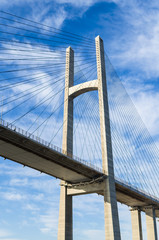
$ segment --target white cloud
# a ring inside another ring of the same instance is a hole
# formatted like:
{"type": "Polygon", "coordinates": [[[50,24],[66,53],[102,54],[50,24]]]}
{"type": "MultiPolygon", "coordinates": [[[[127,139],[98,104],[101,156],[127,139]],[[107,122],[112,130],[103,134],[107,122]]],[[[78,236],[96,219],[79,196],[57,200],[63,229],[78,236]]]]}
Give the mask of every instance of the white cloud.
{"type": "Polygon", "coordinates": [[[24,178],[25,179],[20,179],[15,178],[11,179],[11,180],[9,184],[12,186],[26,186],[28,183],[28,179],[24,178]]]}
{"type": "MultiPolygon", "coordinates": [[[[59,6],[55,9],[57,10],[52,12],[54,13],[48,14],[48,13],[50,10],[50,4],[49,7],[44,7],[44,3],[41,1],[40,3],[41,7],[34,10],[32,14],[32,20],[45,25],[48,26],[60,29],[63,23],[67,17],[70,18],[71,16],[64,8],[63,6],[59,6]]],[[[49,29],[44,26],[42,27],[41,25],[41,31],[43,31],[42,28],[49,30],[54,31],[54,29],[49,29]]]]}
{"type": "Polygon", "coordinates": [[[53,233],[51,234],[56,235],[55,230],[57,229],[58,223],[58,212],[50,211],[52,212],[50,212],[46,215],[42,215],[40,216],[41,228],[40,227],[41,232],[46,233],[53,233]]]}
{"type": "MultiPolygon", "coordinates": [[[[40,211],[40,208],[38,206],[34,204],[29,203],[25,205],[25,210],[32,210],[30,211],[34,212],[40,211]]],[[[25,226],[25,221],[24,224],[25,226]]],[[[27,223],[26,222],[26,224],[27,224],[27,223]]]]}
{"type": "MultiPolygon", "coordinates": [[[[43,174],[41,175],[40,172],[33,169],[27,167],[23,168],[21,165],[14,163],[15,164],[14,168],[10,162],[11,161],[5,160],[7,162],[3,163],[1,162],[1,166],[0,175],[4,175],[3,174],[13,177],[13,176],[15,177],[19,176],[17,177],[30,177],[35,178],[40,175],[40,176],[44,176],[43,174]]],[[[2,161],[2,157],[1,160],[2,161]]]]}
{"type": "Polygon", "coordinates": [[[100,1],[96,0],[86,0],[88,1],[82,0],[75,1],[73,0],[58,0],[57,2],[61,4],[68,3],[66,4],[70,4],[74,6],[79,8],[80,7],[85,7],[85,6],[89,7],[93,5],[98,2],[100,1]]]}
{"type": "MultiPolygon", "coordinates": [[[[0,240],[19,240],[20,239],[15,238],[11,238],[13,237],[9,238],[8,237],[4,239],[4,238],[1,239],[0,237],[0,240]]],[[[21,238],[20,240],[23,240],[21,238]]]]}
{"type": "Polygon", "coordinates": [[[39,0],[41,1],[37,0],[16,0],[8,2],[8,0],[1,0],[0,5],[4,6],[2,5],[8,5],[8,7],[11,5],[18,5],[19,6],[27,2],[27,3],[42,2],[46,3],[50,1],[51,0],[39,0]]]}
{"type": "Polygon", "coordinates": [[[83,235],[85,238],[86,239],[96,240],[97,239],[104,240],[105,238],[105,237],[102,230],[94,229],[88,229],[84,231],[83,230],[83,235]]]}
{"type": "Polygon", "coordinates": [[[112,41],[111,46],[112,52],[111,57],[117,67],[133,69],[135,73],[136,72],[144,71],[145,77],[151,77],[155,76],[155,77],[159,75],[159,70],[158,66],[159,62],[159,29],[158,25],[159,21],[159,13],[158,11],[159,5],[157,1],[151,1],[149,4],[149,8],[145,5],[136,0],[134,1],[119,1],[118,5],[121,9],[120,15],[123,22],[127,23],[128,27],[124,32],[112,41]],[[154,9],[154,2],[156,6],[157,5],[154,9]]]}
{"type": "MultiPolygon", "coordinates": [[[[16,0],[12,1],[2,0],[0,2],[0,7],[3,7],[3,10],[10,13],[12,11],[8,9],[12,8],[11,9],[15,7],[19,9],[21,7],[23,7],[29,5],[29,7],[34,11],[25,12],[23,16],[20,16],[20,14],[16,14],[16,12],[13,12],[13,15],[14,14],[21,17],[27,17],[25,18],[30,19],[33,21],[47,25],[51,27],[60,28],[67,17],[70,18],[71,16],[72,15],[68,14],[63,7],[64,6],[57,5],[56,11],[54,11],[50,12],[50,8],[52,11],[51,3],[53,2],[50,0],[16,0]]],[[[43,26],[43,27],[39,25],[39,30],[43,31],[42,30],[42,28],[46,28],[43,26]]],[[[9,15],[5,15],[3,12],[3,16],[7,17],[11,17],[9,15]]],[[[18,17],[16,20],[19,21],[18,17]]],[[[28,23],[29,25],[29,22],[25,22],[28,23]]]]}
{"type": "Polygon", "coordinates": [[[8,230],[0,229],[0,240],[3,236],[3,239],[5,236],[5,238],[11,235],[11,234],[8,230]]]}
{"type": "Polygon", "coordinates": [[[63,7],[59,7],[56,12],[56,13],[50,16],[45,18],[43,24],[50,26],[52,26],[56,28],[60,29],[63,23],[68,16],[69,18],[72,16],[68,15],[68,14],[63,7]]]}
{"type": "Polygon", "coordinates": [[[149,91],[151,92],[140,92],[133,100],[138,112],[140,112],[140,115],[147,127],[153,136],[158,135],[159,117],[159,111],[158,107],[159,97],[159,93],[153,92],[149,91]]]}
{"type": "Polygon", "coordinates": [[[20,201],[25,199],[25,196],[19,193],[11,192],[5,192],[7,193],[3,193],[2,196],[3,198],[9,201],[20,201]]]}
{"type": "MultiPolygon", "coordinates": [[[[89,7],[97,3],[99,3],[99,2],[98,0],[80,0],[76,1],[72,0],[54,0],[59,4],[70,4],[74,6],[79,8],[80,7],[85,7],[85,6],[89,7]]],[[[14,0],[14,2],[9,2],[9,4],[7,0],[1,0],[1,5],[21,5],[27,2],[28,3],[32,3],[30,4],[36,3],[37,3],[37,2],[41,4],[42,3],[47,4],[45,3],[50,3],[53,1],[49,0],[33,0],[35,1],[31,0],[14,0]]],[[[119,2],[119,0],[101,0],[100,2],[114,2],[119,2]]]]}

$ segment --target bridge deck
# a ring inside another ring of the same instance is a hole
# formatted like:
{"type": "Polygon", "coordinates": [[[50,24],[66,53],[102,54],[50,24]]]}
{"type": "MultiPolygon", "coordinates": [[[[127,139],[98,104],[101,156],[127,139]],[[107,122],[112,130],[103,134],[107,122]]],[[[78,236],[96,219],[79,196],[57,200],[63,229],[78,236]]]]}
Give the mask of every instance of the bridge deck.
{"type": "MultiPolygon", "coordinates": [[[[76,183],[88,181],[97,178],[104,176],[104,174],[98,169],[96,169],[79,160],[78,161],[69,157],[61,152],[58,151],[61,149],[53,149],[43,144],[32,139],[28,136],[28,137],[19,132],[14,128],[10,125],[6,126],[0,124],[0,156],[14,161],[37,170],[66,181],[70,183],[76,183]]],[[[123,181],[116,180],[117,200],[122,203],[132,207],[136,206],[140,206],[142,207],[150,205],[154,205],[158,209],[159,209],[159,199],[151,196],[129,185],[122,182],[123,181]]],[[[157,217],[159,217],[159,210],[156,211],[157,217]]],[[[104,194],[101,192],[96,192],[99,194],[104,194]]]]}

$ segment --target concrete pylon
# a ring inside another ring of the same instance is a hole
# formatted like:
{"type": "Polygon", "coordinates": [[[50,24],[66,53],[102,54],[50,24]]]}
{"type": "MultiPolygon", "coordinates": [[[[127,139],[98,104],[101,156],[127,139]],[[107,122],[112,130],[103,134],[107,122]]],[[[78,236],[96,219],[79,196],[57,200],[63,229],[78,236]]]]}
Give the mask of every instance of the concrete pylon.
{"type": "Polygon", "coordinates": [[[136,208],[132,208],[131,210],[131,214],[132,230],[132,240],[143,240],[142,233],[142,226],[141,217],[141,213],[140,209],[136,208]]]}
{"type": "Polygon", "coordinates": [[[104,201],[105,223],[105,230],[106,240],[119,240],[121,239],[120,235],[120,231],[118,213],[116,194],[114,174],[113,158],[112,153],[112,146],[111,139],[110,122],[109,115],[108,98],[107,93],[106,72],[105,67],[104,48],[103,41],[99,35],[96,39],[96,50],[97,68],[98,84],[99,106],[100,121],[101,137],[102,158],[103,170],[109,177],[105,180],[104,195],[104,201]]]}
{"type": "Polygon", "coordinates": [[[155,240],[159,239],[157,237],[157,230],[156,221],[155,210],[153,206],[150,206],[145,208],[146,218],[147,234],[147,240],[155,240]]]}
{"type": "MultiPolygon", "coordinates": [[[[90,91],[98,90],[99,100],[100,128],[101,130],[101,141],[102,155],[103,171],[108,177],[103,181],[104,203],[105,225],[105,230],[106,240],[121,240],[120,233],[119,222],[117,204],[115,184],[113,160],[112,151],[111,136],[110,125],[109,112],[107,90],[106,75],[105,66],[104,51],[103,40],[98,36],[96,39],[96,47],[97,69],[98,80],[93,80],[88,83],[84,83],[74,86],[73,87],[74,77],[74,54],[73,50],[69,47],[66,52],[66,65],[65,88],[64,111],[63,138],[63,151],[65,154],[72,155],[73,151],[73,99],[83,93],[90,91]]],[[[60,203],[59,221],[58,234],[58,240],[73,240],[72,227],[72,196],[67,193],[67,188],[65,182],[61,182],[62,184],[61,188],[60,203]]]]}
{"type": "MultiPolygon", "coordinates": [[[[66,61],[65,82],[65,89],[64,106],[64,110],[63,131],[63,150],[64,154],[66,154],[70,156],[72,156],[73,150],[73,100],[69,95],[69,88],[73,86],[74,82],[74,52],[71,47],[70,47],[66,49],[66,61]]],[[[68,196],[67,193],[67,188],[64,181],[61,181],[60,205],[59,214],[58,236],[58,240],[72,240],[73,238],[73,223],[72,204],[72,196],[68,196]]]]}

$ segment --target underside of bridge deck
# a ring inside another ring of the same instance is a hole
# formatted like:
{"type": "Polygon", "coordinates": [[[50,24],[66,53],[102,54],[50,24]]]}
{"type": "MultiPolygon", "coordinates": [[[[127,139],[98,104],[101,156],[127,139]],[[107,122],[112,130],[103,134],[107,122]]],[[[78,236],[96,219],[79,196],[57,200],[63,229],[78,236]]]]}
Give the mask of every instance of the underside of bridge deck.
{"type": "MultiPolygon", "coordinates": [[[[72,195],[86,194],[88,190],[82,193],[83,183],[92,182],[92,180],[99,179],[107,177],[103,173],[92,168],[67,156],[41,144],[18,133],[3,126],[0,126],[0,156],[14,161],[37,170],[58,178],[66,181],[70,184],[80,184],[82,183],[81,187],[76,188],[77,193],[72,195]]],[[[156,214],[159,218],[159,200],[154,197],[152,197],[147,194],[128,185],[116,180],[116,185],[117,199],[118,201],[131,207],[139,206],[143,208],[149,205],[154,205],[156,209],[156,214]]],[[[103,191],[99,188],[88,191],[94,193],[103,195],[103,191]]]]}

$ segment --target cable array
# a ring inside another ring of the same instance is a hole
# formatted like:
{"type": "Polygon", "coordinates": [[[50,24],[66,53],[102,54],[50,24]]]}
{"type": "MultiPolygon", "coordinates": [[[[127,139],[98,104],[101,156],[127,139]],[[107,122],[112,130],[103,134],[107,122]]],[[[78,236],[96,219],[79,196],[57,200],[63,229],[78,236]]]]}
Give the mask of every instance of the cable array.
{"type": "MultiPolygon", "coordinates": [[[[77,34],[68,32],[52,27],[2,11],[1,11],[0,22],[0,93],[1,91],[0,104],[1,118],[26,130],[32,135],[45,139],[50,143],[62,147],[63,112],[64,106],[65,76],[65,68],[66,48],[71,46],[75,52],[74,69],[74,83],[75,85],[92,80],[97,79],[95,41],[77,34]]],[[[115,174],[117,178],[147,192],[152,195],[159,196],[157,187],[159,183],[157,172],[159,152],[128,94],[116,73],[107,55],[105,54],[106,69],[108,89],[108,94],[110,113],[110,118],[115,174]]],[[[101,144],[98,94],[97,90],[81,95],[74,100],[74,123],[73,134],[74,142],[73,144],[74,154],[92,164],[102,168],[102,163],[101,144]]]]}
{"type": "MultiPolygon", "coordinates": [[[[0,106],[2,118],[16,125],[37,136],[48,140],[49,142],[61,147],[62,143],[63,115],[65,82],[65,68],[66,48],[70,45],[73,49],[75,54],[74,63],[74,85],[97,78],[96,75],[96,66],[95,45],[94,40],[81,36],[77,34],[68,32],[48,26],[2,11],[1,10],[0,23],[0,32],[1,36],[0,43],[0,48],[1,52],[0,59],[0,71],[1,75],[0,80],[2,97],[0,100],[0,106]]],[[[83,120],[87,122],[89,116],[85,116],[79,112],[82,108],[82,113],[87,112],[85,106],[88,105],[88,109],[92,109],[91,95],[81,95],[74,104],[74,140],[77,140],[77,134],[83,120]],[[75,116],[78,111],[79,118],[75,116]],[[83,107],[85,108],[83,112],[83,107]]],[[[89,148],[85,150],[85,143],[87,139],[85,135],[78,137],[78,139],[86,140],[80,143],[84,146],[79,147],[78,141],[74,141],[74,149],[82,149],[80,153],[74,150],[75,153],[93,163],[93,157],[89,158],[91,154],[85,154],[91,152],[89,148]]],[[[87,132],[83,130],[87,126],[82,126],[82,132],[87,132]]],[[[92,131],[89,132],[93,135],[92,131]]]]}
{"type": "Polygon", "coordinates": [[[151,195],[155,196],[159,196],[158,186],[159,182],[158,177],[158,172],[157,170],[159,166],[158,161],[159,151],[152,138],[148,130],[142,120],[125,88],[120,80],[109,59],[105,53],[105,58],[107,69],[107,77],[108,87],[109,103],[111,123],[112,139],[113,150],[115,170],[115,175],[119,178],[128,183],[138,188],[147,192],[151,195]]]}

